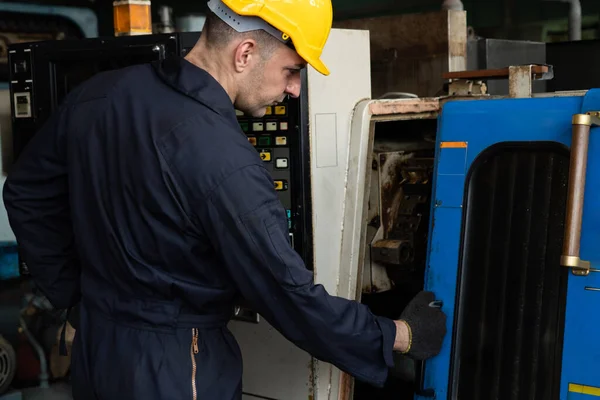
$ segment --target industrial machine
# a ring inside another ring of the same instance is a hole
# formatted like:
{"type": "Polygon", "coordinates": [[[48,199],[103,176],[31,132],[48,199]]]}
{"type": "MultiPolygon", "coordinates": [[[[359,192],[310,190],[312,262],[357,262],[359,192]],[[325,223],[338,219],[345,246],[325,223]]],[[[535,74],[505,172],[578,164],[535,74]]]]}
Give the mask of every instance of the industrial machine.
{"type": "MultiPolygon", "coordinates": [[[[421,366],[399,361],[385,391],[368,391],[370,398],[380,398],[451,399],[587,399],[600,394],[599,346],[581,338],[581,331],[591,338],[600,333],[600,322],[590,317],[599,303],[600,278],[596,245],[598,238],[598,161],[590,156],[599,150],[594,133],[600,106],[600,90],[572,92],[532,94],[532,78],[552,75],[548,66],[524,66],[489,72],[510,78],[511,96],[476,95],[394,100],[366,100],[358,104],[353,120],[350,153],[358,162],[349,168],[347,202],[355,198],[351,219],[363,215],[361,227],[349,241],[366,237],[357,257],[358,270],[363,269],[363,291],[377,287],[379,294],[363,295],[362,299],[395,316],[400,311],[402,294],[418,287],[419,280],[441,300],[448,317],[448,334],[441,353],[421,366]],[[414,382],[410,388],[391,385],[395,376],[414,382]]],[[[487,75],[477,71],[460,74],[445,74],[456,87],[465,87],[467,73],[480,77],[487,75]]]]}
{"type": "Polygon", "coordinates": [[[593,155],[600,151],[592,126],[597,126],[600,107],[600,91],[542,95],[529,98],[445,103],[439,119],[428,256],[425,287],[436,293],[449,317],[449,335],[441,354],[426,364],[424,387],[439,398],[460,399],[590,399],[600,393],[599,345],[581,337],[596,337],[600,332],[600,321],[592,316],[600,303],[599,253],[596,246],[600,233],[598,196],[600,165],[593,155]]]}

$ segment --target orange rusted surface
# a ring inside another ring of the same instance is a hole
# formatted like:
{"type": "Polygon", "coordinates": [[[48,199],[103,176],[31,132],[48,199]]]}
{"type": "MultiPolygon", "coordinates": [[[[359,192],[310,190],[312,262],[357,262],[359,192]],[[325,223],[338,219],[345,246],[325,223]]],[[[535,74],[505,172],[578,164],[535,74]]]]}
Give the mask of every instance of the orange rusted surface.
{"type": "Polygon", "coordinates": [[[437,112],[440,110],[440,105],[439,98],[417,98],[413,99],[381,100],[374,100],[370,105],[370,111],[372,115],[408,114],[418,113],[437,112]]]}

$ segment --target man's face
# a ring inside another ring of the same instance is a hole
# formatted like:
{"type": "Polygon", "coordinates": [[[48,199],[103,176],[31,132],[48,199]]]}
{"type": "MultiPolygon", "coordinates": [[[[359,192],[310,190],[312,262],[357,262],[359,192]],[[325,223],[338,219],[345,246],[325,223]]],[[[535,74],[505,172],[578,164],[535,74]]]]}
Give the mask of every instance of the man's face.
{"type": "Polygon", "coordinates": [[[295,51],[282,44],[275,49],[268,59],[256,58],[251,68],[245,73],[240,82],[238,95],[236,100],[235,107],[246,114],[258,118],[264,116],[267,107],[283,101],[286,96],[297,98],[300,94],[301,86],[300,71],[305,67],[306,63],[295,51]]]}

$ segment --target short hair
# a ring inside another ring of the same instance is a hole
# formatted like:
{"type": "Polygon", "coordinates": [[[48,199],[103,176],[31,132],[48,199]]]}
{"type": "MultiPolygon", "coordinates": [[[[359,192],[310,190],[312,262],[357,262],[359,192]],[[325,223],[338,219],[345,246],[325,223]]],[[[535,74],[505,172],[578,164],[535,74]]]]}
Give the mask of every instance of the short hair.
{"type": "Polygon", "coordinates": [[[257,42],[260,53],[265,58],[269,58],[280,43],[276,38],[262,29],[241,33],[236,31],[226,23],[219,18],[216,14],[209,10],[201,33],[206,37],[207,47],[217,50],[225,48],[233,39],[238,37],[251,38],[257,42]]]}

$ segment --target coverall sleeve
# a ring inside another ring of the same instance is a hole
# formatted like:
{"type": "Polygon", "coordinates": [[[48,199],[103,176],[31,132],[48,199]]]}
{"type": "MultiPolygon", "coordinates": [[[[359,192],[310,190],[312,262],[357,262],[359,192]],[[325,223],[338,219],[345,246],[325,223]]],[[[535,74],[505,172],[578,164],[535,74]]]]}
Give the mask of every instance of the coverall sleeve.
{"type": "Polygon", "coordinates": [[[80,299],[80,286],[79,281],[80,267],[74,245],[74,238],[70,214],[66,157],[66,122],[67,107],[63,107],[52,115],[39,131],[34,135],[11,169],[4,186],[3,197],[10,225],[16,237],[21,257],[26,263],[35,284],[55,307],[61,309],[71,307],[80,299]]]}
{"type": "Polygon", "coordinates": [[[255,165],[242,168],[229,176],[209,195],[203,222],[206,230],[241,294],[254,310],[260,314],[289,340],[318,359],[332,364],[355,377],[376,386],[382,386],[387,378],[388,368],[393,366],[393,345],[397,328],[391,319],[376,316],[363,304],[328,294],[324,287],[313,283],[313,273],[306,268],[302,259],[289,243],[286,214],[276,194],[270,175],[262,166],[255,165]]]}

